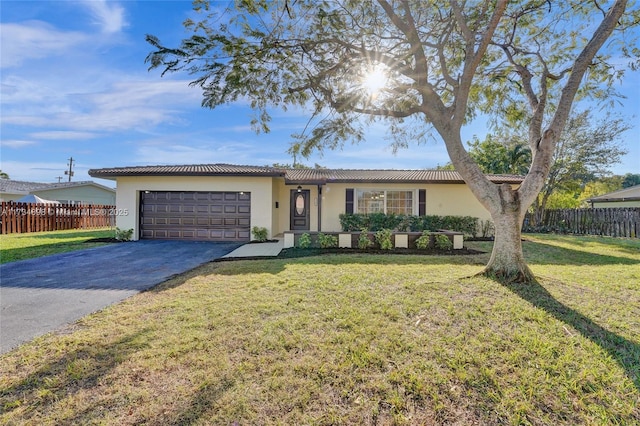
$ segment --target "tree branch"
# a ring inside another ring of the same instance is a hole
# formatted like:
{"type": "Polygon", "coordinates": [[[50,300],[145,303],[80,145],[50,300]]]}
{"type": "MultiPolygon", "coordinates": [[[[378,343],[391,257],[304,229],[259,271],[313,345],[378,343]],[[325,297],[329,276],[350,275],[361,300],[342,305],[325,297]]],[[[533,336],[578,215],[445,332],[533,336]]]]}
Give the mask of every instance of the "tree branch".
{"type": "Polygon", "coordinates": [[[404,0],[403,1],[407,22],[404,22],[395,12],[390,4],[385,0],[377,0],[393,24],[406,36],[411,48],[411,54],[415,61],[415,75],[413,79],[416,83],[416,89],[421,93],[423,98],[422,102],[423,110],[427,115],[430,121],[434,123],[438,122],[442,122],[447,113],[447,109],[442,100],[433,89],[428,80],[429,73],[428,66],[428,62],[420,40],[410,8],[409,4],[404,0]],[[432,107],[426,108],[429,104],[432,107]]]}
{"type": "Polygon", "coordinates": [[[548,174],[557,141],[563,130],[570,113],[572,105],[581,82],[594,57],[613,32],[626,8],[627,0],[616,0],[588,42],[574,62],[567,82],[562,90],[558,106],[549,127],[544,133],[538,147],[538,155],[535,155],[530,171],[519,189],[523,202],[530,204],[536,196],[548,174]]]}

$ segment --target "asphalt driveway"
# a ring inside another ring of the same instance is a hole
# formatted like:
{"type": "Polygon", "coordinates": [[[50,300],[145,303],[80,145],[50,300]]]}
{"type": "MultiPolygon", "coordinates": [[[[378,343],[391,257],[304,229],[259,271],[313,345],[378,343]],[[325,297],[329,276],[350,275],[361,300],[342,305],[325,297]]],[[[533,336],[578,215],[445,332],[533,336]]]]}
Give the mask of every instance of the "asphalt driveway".
{"type": "Polygon", "coordinates": [[[135,242],[121,243],[0,265],[0,354],[5,352],[40,335],[53,331],[82,317],[158,284],[177,274],[184,272],[229,253],[240,245],[235,243],[142,240],[135,242]]]}

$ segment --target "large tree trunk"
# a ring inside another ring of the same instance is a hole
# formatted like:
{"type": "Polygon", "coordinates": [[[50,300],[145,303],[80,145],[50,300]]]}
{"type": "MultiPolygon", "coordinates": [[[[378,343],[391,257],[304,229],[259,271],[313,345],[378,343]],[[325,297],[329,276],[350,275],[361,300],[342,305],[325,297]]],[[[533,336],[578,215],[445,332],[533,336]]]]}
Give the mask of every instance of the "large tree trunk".
{"type": "Polygon", "coordinates": [[[495,229],[495,239],[491,256],[483,274],[503,281],[524,283],[531,282],[535,277],[526,264],[522,249],[521,232],[523,217],[522,211],[524,210],[520,200],[517,196],[517,192],[512,190],[509,185],[504,185],[500,188],[501,198],[500,210],[492,213],[495,229]]]}
{"type": "MultiPolygon", "coordinates": [[[[522,225],[526,211],[538,192],[542,187],[544,177],[541,173],[537,180],[538,186],[530,189],[523,195],[519,189],[515,189],[509,184],[498,185],[489,181],[464,149],[458,135],[442,132],[448,139],[447,147],[450,158],[474,195],[490,213],[495,227],[495,238],[491,258],[482,274],[506,282],[513,282],[528,283],[534,281],[534,276],[526,264],[522,249],[521,237],[522,225]]],[[[545,155],[550,158],[550,154],[545,155]]]]}

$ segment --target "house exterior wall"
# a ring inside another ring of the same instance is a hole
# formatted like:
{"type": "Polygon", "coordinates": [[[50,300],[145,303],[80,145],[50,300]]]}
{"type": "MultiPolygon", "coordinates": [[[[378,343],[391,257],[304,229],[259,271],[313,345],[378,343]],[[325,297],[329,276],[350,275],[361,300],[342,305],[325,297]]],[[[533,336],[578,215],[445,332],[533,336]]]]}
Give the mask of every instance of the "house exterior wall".
{"type": "MultiPolygon", "coordinates": [[[[347,188],[362,189],[397,190],[411,190],[426,189],[426,215],[474,216],[482,220],[491,220],[490,213],[479,203],[466,184],[426,184],[422,183],[390,184],[351,183],[347,184],[342,183],[336,184],[330,183],[323,187],[322,202],[323,209],[322,216],[322,231],[331,232],[337,232],[341,231],[339,215],[345,212],[345,196],[347,188]]],[[[414,196],[414,211],[417,211],[417,190],[414,196]]]]}
{"type": "Polygon", "coordinates": [[[30,192],[44,199],[59,201],[66,204],[70,201],[73,202],[86,204],[105,205],[114,205],[116,201],[116,196],[115,192],[109,191],[93,185],[86,185],[68,188],[59,188],[43,190],[35,190],[30,192]]]}
{"type": "MultiPolygon", "coordinates": [[[[284,178],[262,177],[221,176],[124,176],[117,178],[117,193],[116,200],[117,212],[116,225],[122,229],[134,229],[134,238],[138,239],[140,216],[140,192],[145,191],[243,191],[251,193],[251,226],[267,227],[269,239],[290,229],[291,191],[297,189],[297,185],[285,184],[284,178]]],[[[472,216],[484,220],[490,219],[489,213],[473,195],[465,184],[401,183],[386,184],[382,183],[330,183],[322,187],[321,202],[321,231],[330,232],[341,232],[339,215],[345,212],[346,188],[384,190],[414,190],[414,212],[418,209],[417,190],[426,189],[426,215],[437,215],[472,216]]],[[[318,231],[318,185],[301,185],[303,189],[310,191],[310,231],[318,231]]]]}
{"type": "Polygon", "coordinates": [[[640,185],[637,185],[612,192],[587,200],[593,208],[617,208],[640,207],[640,185]]]}
{"type": "Polygon", "coordinates": [[[204,176],[123,176],[117,178],[116,204],[117,208],[116,226],[122,229],[134,229],[134,239],[138,240],[140,231],[140,193],[144,191],[193,191],[212,192],[217,191],[238,192],[242,191],[251,193],[251,227],[257,226],[267,228],[269,238],[276,234],[274,230],[273,209],[268,207],[273,205],[273,179],[269,177],[215,176],[210,177],[204,176]]]}
{"type": "Polygon", "coordinates": [[[479,218],[481,220],[491,220],[490,213],[485,208],[477,199],[466,184],[431,184],[426,186],[426,214],[443,216],[447,215],[460,216],[470,216],[479,218]]]}
{"type": "Polygon", "coordinates": [[[3,202],[16,201],[28,194],[17,194],[5,193],[1,193],[0,196],[0,202],[3,202]]]}
{"type": "Polygon", "coordinates": [[[280,187],[284,185],[284,178],[273,178],[272,181],[271,191],[272,197],[271,207],[272,215],[272,236],[277,235],[282,232],[281,219],[281,211],[286,208],[280,196],[280,187]],[[276,208],[276,202],[278,206],[276,208]]]}
{"type": "MultiPolygon", "coordinates": [[[[278,230],[274,235],[290,230],[291,198],[291,190],[297,190],[297,185],[286,185],[283,178],[273,180],[278,182],[273,191],[277,194],[277,200],[279,203],[279,207],[276,214],[278,217],[278,230]]],[[[316,185],[301,185],[301,189],[310,191],[310,231],[317,231],[318,221],[318,208],[317,204],[318,196],[318,190],[316,185]]]]}

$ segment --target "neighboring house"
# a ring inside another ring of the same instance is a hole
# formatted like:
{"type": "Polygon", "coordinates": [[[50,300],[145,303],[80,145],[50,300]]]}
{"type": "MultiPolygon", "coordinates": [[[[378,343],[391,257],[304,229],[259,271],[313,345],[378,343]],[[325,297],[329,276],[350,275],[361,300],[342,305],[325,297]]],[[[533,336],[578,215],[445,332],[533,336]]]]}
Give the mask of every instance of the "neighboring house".
{"type": "MultiPolygon", "coordinates": [[[[266,228],[270,237],[292,230],[336,232],[341,230],[339,219],[340,213],[365,213],[378,212],[420,215],[448,215],[473,216],[488,220],[489,214],[473,195],[457,172],[442,170],[360,170],[286,169],[266,167],[212,164],[208,165],[152,166],[93,169],[88,172],[92,177],[117,180],[117,226],[122,229],[134,229],[134,239],[142,238],[235,241],[249,241],[253,226],[266,228]]],[[[523,181],[521,176],[489,176],[493,182],[517,185],[523,181]]]]}
{"type": "Polygon", "coordinates": [[[5,179],[0,179],[0,201],[16,201],[22,198],[26,195],[34,195],[47,200],[52,200],[67,204],[104,205],[115,205],[116,194],[116,190],[90,181],[54,183],[43,183],[20,181],[5,179]]]}
{"type": "Polygon", "coordinates": [[[586,201],[590,204],[592,208],[611,208],[634,207],[640,207],[640,185],[637,185],[630,187],[592,198],[586,201]]]}

